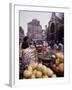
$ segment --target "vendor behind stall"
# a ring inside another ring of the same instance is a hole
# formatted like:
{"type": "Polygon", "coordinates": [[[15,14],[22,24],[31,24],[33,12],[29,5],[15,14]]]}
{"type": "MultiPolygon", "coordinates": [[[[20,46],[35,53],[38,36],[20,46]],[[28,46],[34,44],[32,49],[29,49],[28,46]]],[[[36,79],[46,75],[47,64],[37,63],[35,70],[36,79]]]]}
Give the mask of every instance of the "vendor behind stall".
{"type": "Polygon", "coordinates": [[[23,50],[23,53],[22,60],[25,67],[29,65],[30,61],[30,57],[28,57],[28,56],[24,51],[25,49],[29,48],[29,40],[28,36],[25,36],[23,40],[22,47],[21,47],[23,50]]]}
{"type": "Polygon", "coordinates": [[[32,39],[31,39],[26,36],[25,38],[24,36],[23,44],[22,45],[23,55],[22,59],[25,67],[26,67],[30,64],[36,62],[36,49],[33,43],[32,39]]]}

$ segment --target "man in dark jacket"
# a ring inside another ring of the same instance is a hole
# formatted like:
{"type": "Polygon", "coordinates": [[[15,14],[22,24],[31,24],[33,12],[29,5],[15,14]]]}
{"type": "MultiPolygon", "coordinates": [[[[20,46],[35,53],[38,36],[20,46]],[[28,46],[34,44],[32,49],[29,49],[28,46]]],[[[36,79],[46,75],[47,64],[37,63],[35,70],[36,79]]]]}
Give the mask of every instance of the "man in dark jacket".
{"type": "Polygon", "coordinates": [[[20,48],[25,49],[29,47],[28,41],[29,39],[26,35],[23,40],[22,47],[20,48]]]}

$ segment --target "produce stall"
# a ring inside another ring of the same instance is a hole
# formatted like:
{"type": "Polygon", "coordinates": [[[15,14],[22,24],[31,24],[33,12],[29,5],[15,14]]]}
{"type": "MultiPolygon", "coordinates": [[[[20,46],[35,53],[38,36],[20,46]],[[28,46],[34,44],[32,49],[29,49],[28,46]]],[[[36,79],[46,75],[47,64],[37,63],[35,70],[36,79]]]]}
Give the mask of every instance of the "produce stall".
{"type": "Polygon", "coordinates": [[[56,74],[52,71],[54,70],[52,70],[48,67],[47,67],[44,65],[40,63],[38,64],[39,63],[35,63],[33,64],[28,66],[28,68],[23,72],[24,78],[28,79],[33,78],[31,79],[38,78],[43,78],[56,77],[56,74]]]}
{"type": "Polygon", "coordinates": [[[20,65],[19,63],[20,67],[19,65],[19,71],[20,79],[27,79],[42,78],[51,78],[64,77],[64,56],[63,52],[53,52],[49,51],[45,54],[42,52],[38,52],[38,50],[36,48],[32,47],[30,48],[25,49],[27,50],[22,49],[24,50],[21,50],[19,55],[20,57],[19,56],[20,60],[19,59],[20,63],[19,61],[20,65]],[[29,63],[26,64],[28,65],[24,64],[25,57],[24,59],[21,57],[24,57],[27,56],[26,60],[29,59],[29,63]]]}

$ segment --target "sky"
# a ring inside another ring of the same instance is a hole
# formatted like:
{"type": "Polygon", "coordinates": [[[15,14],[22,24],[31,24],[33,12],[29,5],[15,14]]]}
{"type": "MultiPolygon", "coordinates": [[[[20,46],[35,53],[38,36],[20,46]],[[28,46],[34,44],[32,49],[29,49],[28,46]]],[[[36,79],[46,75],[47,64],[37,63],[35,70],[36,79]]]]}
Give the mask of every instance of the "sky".
{"type": "MultiPolygon", "coordinates": [[[[25,36],[27,33],[27,23],[31,22],[33,20],[31,19],[36,19],[40,21],[40,25],[42,26],[42,29],[45,29],[45,25],[49,26],[48,25],[48,21],[49,23],[52,13],[53,12],[39,12],[31,11],[27,11],[21,10],[19,13],[19,18],[20,22],[19,20],[19,25],[22,26],[22,27],[24,31],[25,36]]],[[[56,14],[59,15],[59,13],[56,14]]]]}

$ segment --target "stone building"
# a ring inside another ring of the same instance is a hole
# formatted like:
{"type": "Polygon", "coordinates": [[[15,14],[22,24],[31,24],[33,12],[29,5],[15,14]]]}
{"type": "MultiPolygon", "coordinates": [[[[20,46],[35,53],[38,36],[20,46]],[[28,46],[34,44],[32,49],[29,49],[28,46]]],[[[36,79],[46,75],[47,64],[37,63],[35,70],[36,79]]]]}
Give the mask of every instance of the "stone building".
{"type": "Polygon", "coordinates": [[[40,21],[36,20],[38,19],[33,19],[32,21],[28,23],[28,27],[27,36],[33,40],[35,41],[38,40],[42,40],[42,26],[40,25],[40,21]]]}
{"type": "Polygon", "coordinates": [[[58,41],[62,43],[63,43],[64,33],[64,14],[62,13],[60,13],[60,17],[61,15],[60,19],[57,15],[56,17],[56,13],[54,12],[53,12],[50,20],[48,24],[47,33],[47,41],[51,41],[55,42],[58,41]]]}

